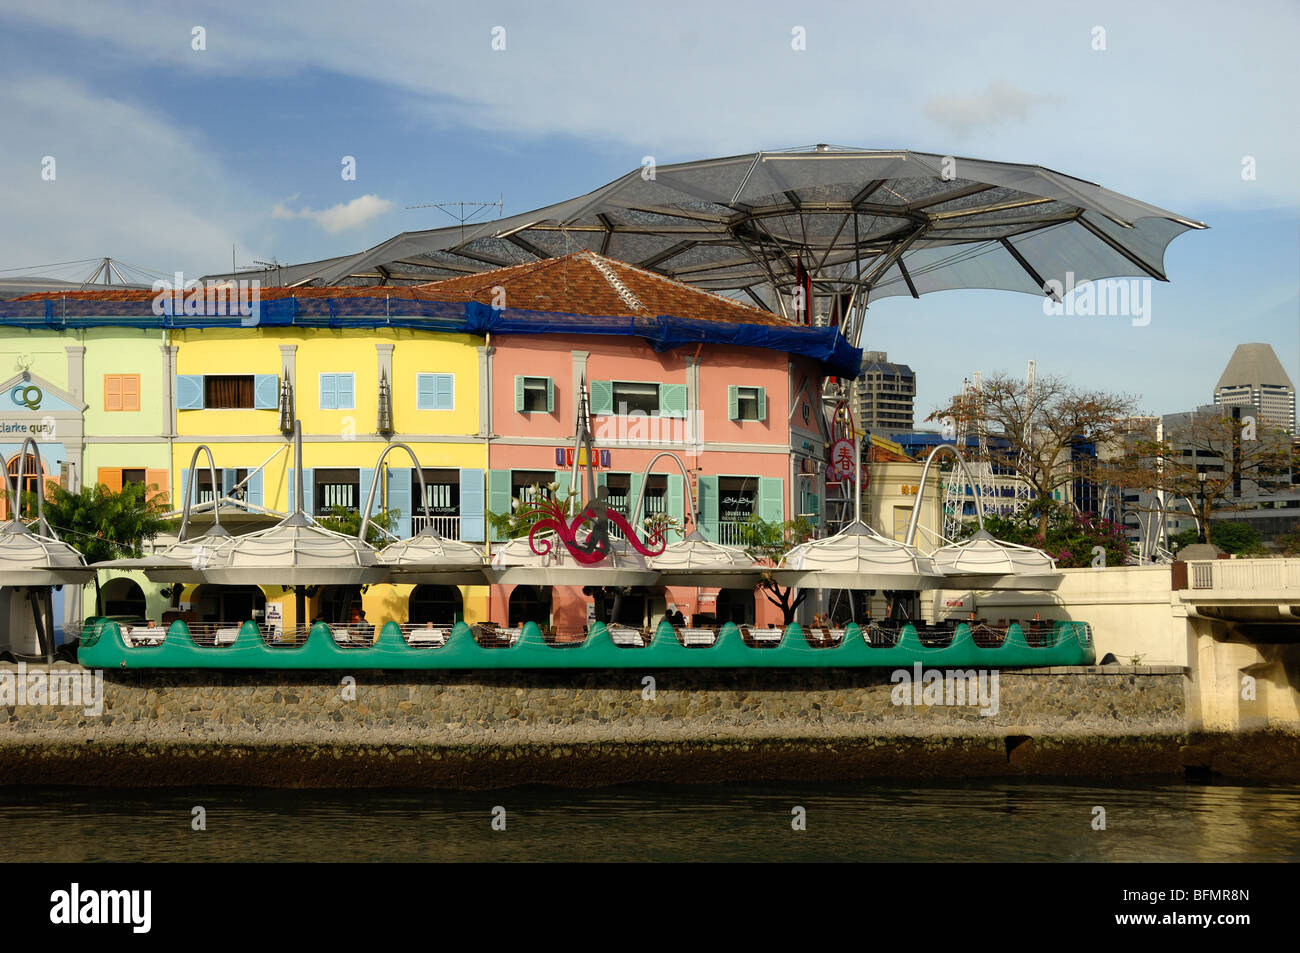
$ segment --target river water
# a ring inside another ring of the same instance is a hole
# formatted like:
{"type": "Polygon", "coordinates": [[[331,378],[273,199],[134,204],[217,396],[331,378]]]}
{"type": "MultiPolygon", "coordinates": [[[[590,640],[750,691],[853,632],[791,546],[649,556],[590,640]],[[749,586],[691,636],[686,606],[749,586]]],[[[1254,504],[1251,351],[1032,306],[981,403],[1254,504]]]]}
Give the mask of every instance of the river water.
{"type": "Polygon", "coordinates": [[[533,787],[487,792],[364,790],[0,788],[0,861],[493,861],[510,860],[749,861],[1300,861],[1300,785],[1196,784],[1162,780],[985,780],[958,782],[747,783],[700,786],[636,785],[578,790],[533,787]],[[196,807],[204,808],[207,830],[193,830],[196,807]],[[807,829],[795,829],[801,807],[807,829]]]}

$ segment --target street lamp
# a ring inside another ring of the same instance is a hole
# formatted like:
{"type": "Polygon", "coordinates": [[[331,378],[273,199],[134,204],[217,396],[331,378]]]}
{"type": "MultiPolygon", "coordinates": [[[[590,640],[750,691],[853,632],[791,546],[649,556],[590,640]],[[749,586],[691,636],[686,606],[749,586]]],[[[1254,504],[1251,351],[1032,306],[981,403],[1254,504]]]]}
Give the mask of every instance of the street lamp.
{"type": "Polygon", "coordinates": [[[1198,542],[1203,544],[1208,542],[1207,524],[1208,520],[1205,511],[1205,489],[1207,477],[1205,470],[1198,468],[1197,475],[1199,500],[1198,515],[1198,542]]]}

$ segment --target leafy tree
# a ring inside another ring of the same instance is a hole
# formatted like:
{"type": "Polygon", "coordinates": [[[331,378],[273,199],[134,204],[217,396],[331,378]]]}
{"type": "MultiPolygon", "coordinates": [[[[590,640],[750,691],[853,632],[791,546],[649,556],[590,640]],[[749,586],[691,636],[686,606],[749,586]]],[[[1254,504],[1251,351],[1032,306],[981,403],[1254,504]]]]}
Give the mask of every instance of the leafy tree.
{"type": "Polygon", "coordinates": [[[980,389],[956,396],[948,406],[932,413],[928,420],[949,418],[970,433],[984,433],[990,445],[988,464],[1011,470],[1019,480],[1028,485],[1037,504],[1033,511],[1038,520],[1037,536],[1047,536],[1054,511],[1053,492],[1080,478],[1090,477],[1095,466],[1091,459],[1072,460],[1072,450],[1081,443],[1108,444],[1120,435],[1136,401],[1130,396],[1078,388],[1059,376],[1039,376],[1031,389],[1025,381],[1000,372],[985,380],[980,389]]]}
{"type": "MultiPolygon", "coordinates": [[[[1103,548],[1106,567],[1122,565],[1128,561],[1130,553],[1129,544],[1120,525],[1112,521],[1079,515],[1071,506],[1050,501],[1047,507],[1030,507],[1013,516],[990,515],[985,517],[985,528],[992,536],[1005,541],[1042,549],[1055,559],[1059,568],[1084,568],[1093,566],[1096,546],[1103,548]],[[1047,532],[1039,533],[1042,517],[1046,516],[1047,532]]],[[[968,536],[976,530],[978,524],[973,521],[964,525],[964,535],[968,536]]]]}
{"type": "MultiPolygon", "coordinates": [[[[83,555],[88,564],[118,558],[138,558],[144,555],[143,543],[174,527],[174,523],[163,518],[167,505],[157,486],[127,483],[117,492],[104,485],[85,486],[73,493],[52,480],[46,483],[45,517],[47,521],[63,540],[83,555]]],[[[35,513],[35,494],[24,494],[24,506],[29,513],[35,513]]],[[[96,575],[96,601],[95,614],[99,614],[99,579],[96,575]]]]}
{"type": "Polygon", "coordinates": [[[1290,471],[1300,463],[1289,433],[1260,425],[1249,417],[1233,416],[1231,408],[1208,405],[1192,413],[1178,415],[1164,430],[1163,439],[1145,437],[1129,440],[1123,458],[1115,465],[1114,483],[1185,499],[1193,510],[1199,528],[1210,527],[1213,512],[1233,509],[1241,496],[1285,489],[1290,486],[1290,471]]]}
{"type": "MultiPolygon", "coordinates": [[[[781,522],[767,522],[755,514],[742,526],[746,553],[758,563],[774,567],[783,555],[796,545],[813,537],[816,527],[806,518],[802,517],[781,522]]],[[[811,590],[804,588],[795,597],[793,588],[781,586],[770,574],[765,573],[757,588],[769,602],[779,608],[783,615],[783,626],[789,626],[794,620],[794,614],[811,590]]]]}
{"type": "MultiPolygon", "coordinates": [[[[359,533],[362,519],[359,511],[340,506],[333,506],[323,515],[316,516],[316,520],[322,527],[354,537],[359,533]]],[[[396,527],[399,511],[395,510],[380,510],[372,515],[367,531],[367,542],[381,549],[394,540],[383,531],[391,533],[396,527]]]]}
{"type": "Polygon", "coordinates": [[[1276,542],[1284,556],[1289,557],[1300,557],[1300,531],[1295,531],[1282,534],[1276,538],[1276,542]]]}

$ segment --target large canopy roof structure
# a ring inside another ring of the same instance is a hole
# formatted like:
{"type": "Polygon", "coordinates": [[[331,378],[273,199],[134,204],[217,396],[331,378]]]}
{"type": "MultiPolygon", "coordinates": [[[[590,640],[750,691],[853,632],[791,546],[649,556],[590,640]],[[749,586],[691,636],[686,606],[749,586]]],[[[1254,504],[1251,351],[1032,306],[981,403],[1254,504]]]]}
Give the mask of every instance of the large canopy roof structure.
{"type": "Polygon", "coordinates": [[[403,233],[361,253],[259,273],[243,272],[228,277],[261,277],[265,285],[318,286],[421,283],[588,250],[706,289],[728,294],[792,318],[840,320],[849,343],[857,344],[868,299],[962,288],[983,288],[1043,294],[1046,282],[1132,275],[1164,280],[1164,249],[1178,234],[1204,224],[1043,167],[896,150],[882,151],[820,145],[790,150],[758,153],[637,169],[584,196],[496,221],[403,233]],[[801,313],[793,299],[801,286],[812,305],[801,313]]]}

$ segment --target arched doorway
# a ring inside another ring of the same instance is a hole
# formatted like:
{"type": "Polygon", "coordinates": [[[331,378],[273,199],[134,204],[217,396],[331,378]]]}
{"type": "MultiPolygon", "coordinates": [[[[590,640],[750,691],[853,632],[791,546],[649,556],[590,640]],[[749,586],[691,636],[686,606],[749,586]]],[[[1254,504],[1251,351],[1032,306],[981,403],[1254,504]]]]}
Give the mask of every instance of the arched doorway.
{"type": "MultiPolygon", "coordinates": [[[[20,497],[27,494],[44,493],[45,476],[43,464],[34,454],[16,454],[5,464],[11,485],[16,484],[20,467],[24,468],[24,485],[19,489],[20,497]]],[[[0,513],[4,518],[8,518],[9,501],[6,494],[0,494],[0,513]]]]}
{"type": "Polygon", "coordinates": [[[417,585],[411,592],[408,599],[408,622],[414,625],[425,625],[430,623],[441,626],[450,625],[463,619],[463,602],[460,590],[455,586],[417,585]]]}
{"type": "Polygon", "coordinates": [[[548,587],[519,585],[514,587],[509,598],[507,627],[514,628],[530,620],[540,626],[547,626],[550,622],[552,603],[552,590],[548,587]]]}
{"type": "Polygon", "coordinates": [[[197,587],[190,599],[199,621],[206,623],[240,623],[251,620],[261,621],[264,617],[266,598],[264,592],[257,586],[229,586],[205,584],[197,587]]]}
{"type": "Polygon", "coordinates": [[[130,578],[121,577],[110,580],[102,585],[99,590],[100,604],[100,614],[107,616],[128,616],[142,619],[146,617],[146,597],[140,585],[130,578]]]}
{"type": "Polygon", "coordinates": [[[715,611],[717,624],[722,625],[729,621],[739,625],[754,625],[756,616],[755,594],[753,589],[723,589],[718,592],[715,611]]]}

